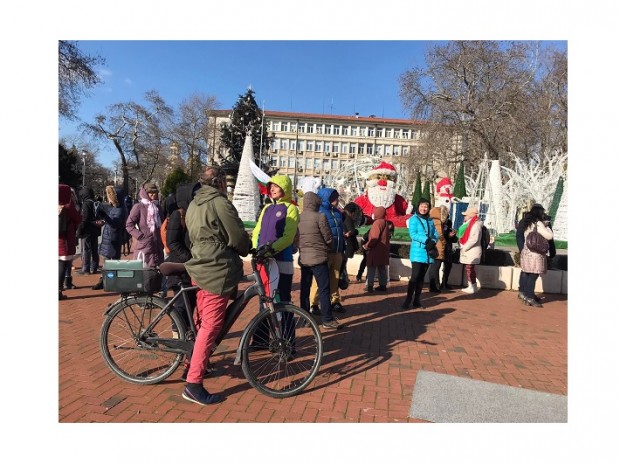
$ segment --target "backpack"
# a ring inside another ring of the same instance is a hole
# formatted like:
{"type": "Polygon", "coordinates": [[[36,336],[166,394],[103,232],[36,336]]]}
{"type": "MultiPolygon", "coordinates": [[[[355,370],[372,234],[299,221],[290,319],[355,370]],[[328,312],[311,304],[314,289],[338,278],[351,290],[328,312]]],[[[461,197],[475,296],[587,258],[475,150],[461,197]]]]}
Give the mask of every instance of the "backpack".
{"type": "Polygon", "coordinates": [[[168,215],[164,220],[161,225],[160,231],[162,243],[165,251],[166,255],[170,254],[170,251],[167,245],[166,239],[167,229],[168,224],[170,215],[169,217],[168,215]]]}
{"type": "Polygon", "coordinates": [[[490,233],[488,229],[485,225],[482,225],[481,238],[481,246],[483,251],[485,251],[488,247],[490,243],[490,233]]]}

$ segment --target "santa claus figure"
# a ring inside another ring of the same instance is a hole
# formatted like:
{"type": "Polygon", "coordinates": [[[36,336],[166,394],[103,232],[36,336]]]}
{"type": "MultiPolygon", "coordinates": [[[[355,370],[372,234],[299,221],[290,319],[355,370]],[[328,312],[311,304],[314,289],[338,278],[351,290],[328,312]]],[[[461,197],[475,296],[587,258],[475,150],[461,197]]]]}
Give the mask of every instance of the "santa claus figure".
{"type": "Polygon", "coordinates": [[[451,204],[454,202],[453,187],[452,181],[448,177],[444,177],[438,181],[435,188],[436,192],[435,199],[435,207],[445,206],[451,211],[451,204]]]}
{"type": "Polygon", "coordinates": [[[386,210],[385,219],[394,223],[394,227],[406,227],[406,220],[411,216],[406,214],[408,205],[407,201],[395,191],[395,184],[397,177],[397,173],[393,165],[382,161],[377,167],[373,169],[367,174],[366,187],[366,193],[353,201],[361,208],[363,213],[366,218],[366,224],[372,223],[372,215],[375,207],[383,206],[386,210]]]}

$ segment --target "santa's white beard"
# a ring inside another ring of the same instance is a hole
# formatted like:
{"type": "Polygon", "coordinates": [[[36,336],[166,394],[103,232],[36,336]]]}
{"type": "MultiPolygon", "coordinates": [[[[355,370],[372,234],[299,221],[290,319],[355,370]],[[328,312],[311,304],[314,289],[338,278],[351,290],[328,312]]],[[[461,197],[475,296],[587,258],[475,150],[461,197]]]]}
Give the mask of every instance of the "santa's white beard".
{"type": "Polygon", "coordinates": [[[394,203],[396,192],[393,186],[388,185],[384,187],[377,186],[369,187],[368,192],[368,198],[374,207],[378,207],[380,206],[386,208],[386,209],[394,203]]]}

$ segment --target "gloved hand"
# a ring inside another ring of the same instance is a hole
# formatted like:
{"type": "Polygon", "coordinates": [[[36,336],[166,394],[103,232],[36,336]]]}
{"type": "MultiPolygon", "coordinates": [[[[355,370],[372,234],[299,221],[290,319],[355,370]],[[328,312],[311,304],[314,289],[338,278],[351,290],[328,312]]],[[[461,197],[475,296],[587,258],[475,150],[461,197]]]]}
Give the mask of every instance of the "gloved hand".
{"type": "Polygon", "coordinates": [[[425,249],[428,251],[432,250],[435,247],[436,243],[436,242],[429,238],[428,238],[425,243],[425,249]]]}

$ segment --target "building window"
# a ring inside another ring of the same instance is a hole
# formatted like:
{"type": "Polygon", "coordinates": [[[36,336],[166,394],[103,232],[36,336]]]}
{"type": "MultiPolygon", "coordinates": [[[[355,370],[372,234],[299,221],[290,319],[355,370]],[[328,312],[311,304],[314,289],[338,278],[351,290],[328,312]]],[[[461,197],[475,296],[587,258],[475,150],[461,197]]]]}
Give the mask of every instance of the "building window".
{"type": "Polygon", "coordinates": [[[366,147],[366,154],[371,155],[373,154],[373,150],[374,146],[373,144],[367,144],[366,147]]]}
{"type": "Polygon", "coordinates": [[[332,160],[331,165],[331,169],[333,170],[337,170],[339,166],[339,161],[337,160],[332,160]]]}
{"type": "Polygon", "coordinates": [[[359,145],[358,143],[358,148],[357,153],[359,154],[363,154],[364,152],[364,148],[365,144],[364,143],[360,143],[359,145]]]}
{"type": "Polygon", "coordinates": [[[329,160],[323,160],[323,170],[325,171],[329,170],[330,162],[329,160]]]}
{"type": "Polygon", "coordinates": [[[378,156],[382,156],[383,154],[383,145],[377,145],[376,148],[376,153],[378,156]]]}
{"type": "Polygon", "coordinates": [[[408,146],[404,146],[402,149],[402,152],[403,156],[408,156],[409,154],[409,148],[408,146]]]}
{"type": "Polygon", "coordinates": [[[356,126],[352,126],[351,129],[351,135],[353,136],[357,136],[358,132],[358,127],[356,126]]]}
{"type": "Polygon", "coordinates": [[[295,168],[296,162],[296,161],[295,157],[288,157],[288,167],[291,168],[295,168]]]}
{"type": "Polygon", "coordinates": [[[387,156],[391,156],[392,152],[392,146],[390,145],[386,145],[385,148],[385,155],[387,156]]]}
{"type": "Polygon", "coordinates": [[[394,132],[394,138],[400,139],[401,137],[401,130],[399,129],[395,129],[394,132]]]}
{"type": "Polygon", "coordinates": [[[314,131],[314,124],[312,124],[308,123],[307,130],[308,133],[313,133],[314,131]]]}
{"type": "Polygon", "coordinates": [[[360,130],[360,136],[366,136],[367,130],[365,127],[361,127],[360,130]]]}
{"type": "Polygon", "coordinates": [[[349,149],[349,153],[352,154],[356,153],[357,151],[357,145],[355,144],[351,144],[349,149]]]}
{"type": "Polygon", "coordinates": [[[282,122],[282,131],[284,132],[288,132],[288,122],[282,122]]]}
{"type": "Polygon", "coordinates": [[[315,151],[318,152],[322,152],[323,150],[323,142],[317,141],[316,143],[316,147],[315,151]]]}
{"type": "Polygon", "coordinates": [[[394,156],[400,156],[400,146],[394,146],[394,156]]]}
{"type": "Polygon", "coordinates": [[[321,160],[317,158],[315,158],[314,161],[314,169],[316,170],[320,170],[321,162],[321,160]]]}
{"type": "Polygon", "coordinates": [[[314,159],[312,158],[306,158],[305,163],[306,170],[307,169],[312,169],[314,161],[314,159]]]}
{"type": "Polygon", "coordinates": [[[316,133],[318,134],[322,134],[323,132],[323,124],[316,124],[316,133]]]}
{"type": "Polygon", "coordinates": [[[294,151],[295,149],[296,151],[296,142],[295,140],[291,140],[289,146],[290,146],[290,150],[294,151]]]}
{"type": "Polygon", "coordinates": [[[291,127],[291,132],[297,132],[297,124],[292,122],[290,123],[291,127]]]}
{"type": "Polygon", "coordinates": [[[325,134],[326,134],[330,135],[332,132],[332,126],[330,125],[325,125],[325,134]]]}
{"type": "Polygon", "coordinates": [[[334,142],[333,145],[332,149],[334,153],[339,153],[340,145],[339,143],[334,142]]]}
{"type": "Polygon", "coordinates": [[[301,151],[305,150],[305,144],[306,144],[305,140],[299,140],[298,143],[298,150],[301,151]]]}
{"type": "Polygon", "coordinates": [[[368,131],[368,136],[370,137],[374,137],[375,135],[375,128],[369,128],[368,131]]]}
{"type": "Polygon", "coordinates": [[[306,143],[307,147],[306,150],[310,151],[314,151],[314,142],[312,141],[307,141],[306,143]]]}
{"type": "Polygon", "coordinates": [[[280,129],[281,125],[279,121],[278,122],[274,122],[273,125],[273,131],[280,131],[280,129]]]}
{"type": "Polygon", "coordinates": [[[343,131],[342,133],[344,136],[348,136],[349,134],[349,126],[343,126],[343,131]]]}
{"type": "Polygon", "coordinates": [[[287,159],[284,157],[280,157],[280,166],[281,168],[285,168],[287,163],[287,159]]]}
{"type": "Polygon", "coordinates": [[[410,130],[408,129],[403,129],[402,132],[402,138],[407,139],[411,138],[410,137],[410,130]]]}
{"type": "Polygon", "coordinates": [[[282,140],[281,141],[281,147],[283,150],[287,150],[288,148],[288,140],[284,139],[282,140]]]}
{"type": "Polygon", "coordinates": [[[329,142],[325,142],[324,151],[324,152],[329,153],[331,152],[331,143],[329,142]]]}
{"type": "Polygon", "coordinates": [[[390,128],[386,128],[386,138],[392,138],[393,130],[390,128]]]}
{"type": "Polygon", "coordinates": [[[342,145],[342,153],[347,153],[349,149],[349,148],[348,144],[344,143],[342,145]]]}
{"type": "Polygon", "coordinates": [[[299,123],[298,126],[298,132],[305,133],[306,131],[306,123],[299,123]]]}
{"type": "Polygon", "coordinates": [[[337,126],[334,126],[333,130],[333,134],[336,135],[340,135],[340,126],[336,125],[337,126]]]}
{"type": "Polygon", "coordinates": [[[382,137],[383,139],[384,135],[384,129],[382,128],[378,128],[377,131],[377,137],[382,137]]]}

